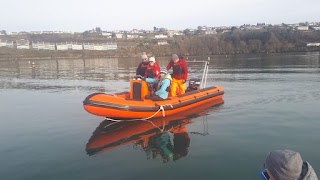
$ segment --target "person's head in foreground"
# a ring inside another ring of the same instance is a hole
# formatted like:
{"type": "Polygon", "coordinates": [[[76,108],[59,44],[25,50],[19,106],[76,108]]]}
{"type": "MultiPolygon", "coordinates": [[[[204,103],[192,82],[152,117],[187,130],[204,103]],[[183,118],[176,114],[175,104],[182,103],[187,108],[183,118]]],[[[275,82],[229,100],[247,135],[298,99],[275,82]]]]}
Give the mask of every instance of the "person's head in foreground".
{"type": "Polygon", "coordinates": [[[302,159],[299,153],[291,150],[276,150],[274,151],[273,151],[267,156],[266,161],[264,165],[264,169],[260,174],[261,178],[265,180],[318,180],[317,176],[311,165],[307,162],[302,160],[302,159]]]}

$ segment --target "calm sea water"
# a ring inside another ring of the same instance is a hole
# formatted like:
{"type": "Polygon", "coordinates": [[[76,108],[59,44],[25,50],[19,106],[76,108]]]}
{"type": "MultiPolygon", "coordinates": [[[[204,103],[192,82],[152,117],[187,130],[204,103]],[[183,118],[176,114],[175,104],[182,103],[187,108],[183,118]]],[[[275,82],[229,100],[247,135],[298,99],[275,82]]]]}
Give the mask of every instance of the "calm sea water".
{"type": "MultiPolygon", "coordinates": [[[[191,139],[187,144],[185,138],[179,142],[170,131],[162,134],[155,129],[151,132],[158,135],[145,138],[150,140],[156,150],[164,146],[171,150],[183,146],[184,155],[174,160],[169,158],[168,163],[160,153],[154,158],[139,146],[139,137],[123,139],[111,148],[105,148],[99,153],[92,153],[86,146],[103,124],[103,119],[87,113],[82,106],[82,102],[87,95],[96,92],[116,93],[129,89],[128,82],[135,73],[136,67],[140,60],[132,58],[122,59],[37,60],[34,69],[29,61],[0,61],[0,141],[0,177],[7,180],[30,179],[78,179],[207,179],[259,179],[258,174],[262,167],[266,156],[271,150],[289,148],[300,152],[304,160],[309,161],[319,175],[320,171],[320,57],[319,53],[298,53],[293,54],[279,54],[224,56],[211,56],[207,86],[220,85],[225,89],[224,104],[209,109],[206,116],[193,117],[185,124],[181,121],[171,127],[182,127],[178,123],[185,125],[187,132],[183,134],[191,139]]],[[[190,64],[190,76],[197,77],[201,76],[201,66],[190,64]]],[[[167,64],[168,58],[159,58],[159,62],[162,67],[167,64]]],[[[109,130],[119,133],[123,129],[110,126],[109,130]]],[[[197,60],[203,60],[207,58],[196,57],[197,60]]],[[[108,143],[108,135],[104,140],[108,143]]]]}

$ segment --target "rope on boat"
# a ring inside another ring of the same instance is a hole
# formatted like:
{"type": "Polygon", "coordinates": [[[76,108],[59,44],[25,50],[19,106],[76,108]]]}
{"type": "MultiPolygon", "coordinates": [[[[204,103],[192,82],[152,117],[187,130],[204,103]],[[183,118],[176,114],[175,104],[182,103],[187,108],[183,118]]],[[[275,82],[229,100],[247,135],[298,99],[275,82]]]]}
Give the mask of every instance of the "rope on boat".
{"type": "Polygon", "coordinates": [[[162,111],[162,116],[165,117],[165,111],[164,107],[166,106],[170,106],[172,108],[174,107],[170,104],[166,104],[164,105],[160,105],[159,109],[152,115],[146,118],[137,119],[121,120],[120,120],[109,118],[106,117],[105,120],[108,120],[114,122],[104,127],[105,128],[112,125],[120,122],[129,121],[129,122],[134,121],[144,121],[149,122],[154,126],[160,130],[162,132],[163,132],[165,127],[165,123],[163,119],[162,120],[162,129],[161,129],[155,125],[152,121],[150,121],[148,120],[152,118],[156,115],[161,111],[162,111]]]}

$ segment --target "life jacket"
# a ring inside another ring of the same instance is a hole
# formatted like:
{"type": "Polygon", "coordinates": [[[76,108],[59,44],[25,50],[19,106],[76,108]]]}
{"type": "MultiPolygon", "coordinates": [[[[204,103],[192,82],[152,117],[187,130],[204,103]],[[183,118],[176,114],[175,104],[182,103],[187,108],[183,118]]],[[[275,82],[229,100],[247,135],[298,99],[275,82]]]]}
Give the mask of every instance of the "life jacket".
{"type": "MultiPolygon", "coordinates": [[[[170,73],[169,75],[167,74],[165,78],[165,79],[169,79],[170,83],[170,84],[166,89],[167,92],[171,92],[171,88],[172,80],[170,73]]],[[[162,84],[161,84],[159,88],[157,88],[157,90],[161,88],[162,84]]],[[[158,82],[157,85],[156,87],[158,87],[158,82]]],[[[162,82],[161,81],[161,83],[162,83],[162,82]]]]}
{"type": "Polygon", "coordinates": [[[181,65],[181,61],[180,61],[176,63],[174,63],[172,69],[173,67],[173,75],[176,76],[180,75],[185,73],[181,65]]]}
{"type": "Polygon", "coordinates": [[[144,76],[147,78],[158,78],[160,73],[160,69],[158,63],[156,62],[154,66],[150,66],[150,64],[147,68],[144,76]]]}
{"type": "Polygon", "coordinates": [[[138,75],[145,76],[146,71],[148,67],[148,63],[144,64],[146,63],[141,62],[139,65],[139,67],[136,73],[138,75]]]}

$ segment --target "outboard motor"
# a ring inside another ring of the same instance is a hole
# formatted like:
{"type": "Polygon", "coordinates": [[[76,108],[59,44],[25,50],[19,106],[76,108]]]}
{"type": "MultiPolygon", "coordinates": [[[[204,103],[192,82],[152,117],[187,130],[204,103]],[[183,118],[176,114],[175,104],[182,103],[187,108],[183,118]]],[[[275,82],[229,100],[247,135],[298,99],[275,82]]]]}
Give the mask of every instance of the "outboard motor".
{"type": "Polygon", "coordinates": [[[189,80],[189,84],[187,90],[187,92],[196,90],[200,90],[200,79],[198,78],[193,78],[189,80]]]}

